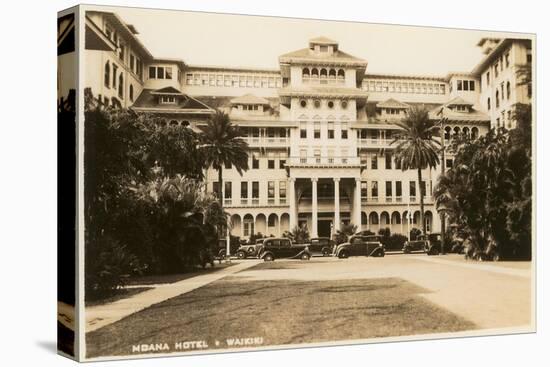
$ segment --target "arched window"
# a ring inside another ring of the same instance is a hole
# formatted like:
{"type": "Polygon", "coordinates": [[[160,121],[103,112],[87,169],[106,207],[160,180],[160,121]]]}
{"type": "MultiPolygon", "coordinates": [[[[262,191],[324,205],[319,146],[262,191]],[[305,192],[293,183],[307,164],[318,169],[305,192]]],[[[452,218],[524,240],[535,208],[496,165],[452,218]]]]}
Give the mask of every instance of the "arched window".
{"type": "Polygon", "coordinates": [[[453,129],[454,135],[459,135],[460,133],[460,129],[458,126],[453,129]]]}
{"type": "Polygon", "coordinates": [[[105,87],[109,88],[110,78],[110,65],[108,61],[107,61],[105,65],[104,76],[104,83],[105,87]]]}
{"type": "Polygon", "coordinates": [[[345,71],[343,69],[339,69],[338,72],[338,79],[343,80],[345,77],[345,71]]]}
{"type": "Polygon", "coordinates": [[[120,98],[123,98],[123,76],[122,72],[119,76],[118,94],[120,98]]]}
{"type": "Polygon", "coordinates": [[[389,214],[385,211],[383,211],[380,216],[380,220],[381,224],[388,225],[390,224],[390,219],[389,214]]]}
{"type": "Polygon", "coordinates": [[[477,138],[479,135],[479,131],[477,127],[473,127],[475,128],[472,128],[471,134],[473,139],[477,139],[477,138]]]}
{"type": "Polygon", "coordinates": [[[178,126],[179,122],[178,124],[178,121],[174,120],[171,120],[169,124],[171,126],[178,126]]]}
{"type": "Polygon", "coordinates": [[[391,216],[391,224],[401,224],[401,216],[399,212],[395,211],[394,211],[391,216]]]}
{"type": "Polygon", "coordinates": [[[331,79],[335,79],[336,77],[336,70],[334,69],[330,69],[329,72],[329,76],[331,79]]]}
{"type": "Polygon", "coordinates": [[[444,138],[447,140],[449,140],[451,136],[451,127],[447,126],[446,128],[445,126],[445,133],[444,138]]]}
{"type": "Polygon", "coordinates": [[[129,97],[130,101],[134,102],[134,89],[132,84],[130,84],[129,89],[129,97]]]}
{"type": "Polygon", "coordinates": [[[511,88],[510,81],[508,81],[506,85],[506,99],[509,100],[510,98],[511,92],[511,88]]]}
{"type": "Polygon", "coordinates": [[[327,77],[327,70],[324,68],[322,68],[320,72],[320,76],[323,77],[327,77]]]}
{"type": "Polygon", "coordinates": [[[489,97],[487,100],[487,110],[490,110],[491,108],[491,102],[489,97]]]}
{"type": "Polygon", "coordinates": [[[495,98],[496,108],[499,108],[500,101],[499,100],[499,92],[497,89],[495,96],[496,100],[495,98]]]}
{"type": "Polygon", "coordinates": [[[305,78],[306,76],[308,77],[310,76],[310,72],[308,68],[303,68],[302,73],[302,74],[305,78]]]}
{"type": "Polygon", "coordinates": [[[463,130],[463,134],[467,135],[468,137],[470,133],[470,131],[468,127],[464,127],[463,130]]]}
{"type": "Polygon", "coordinates": [[[369,220],[370,224],[377,225],[379,224],[379,218],[377,213],[375,212],[371,212],[369,215],[369,220]]]}
{"type": "Polygon", "coordinates": [[[311,71],[311,76],[314,77],[318,78],[319,76],[319,72],[317,68],[313,68],[311,71]]]}

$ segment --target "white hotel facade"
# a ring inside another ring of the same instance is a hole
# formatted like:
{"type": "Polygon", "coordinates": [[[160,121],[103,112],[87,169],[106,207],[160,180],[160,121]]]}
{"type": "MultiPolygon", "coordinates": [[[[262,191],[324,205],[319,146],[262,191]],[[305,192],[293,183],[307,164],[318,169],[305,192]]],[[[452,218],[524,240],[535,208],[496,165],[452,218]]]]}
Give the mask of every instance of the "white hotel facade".
{"type": "MultiPolygon", "coordinates": [[[[479,44],[486,54],[473,71],[437,76],[370,74],[366,60],[347,54],[338,42],[322,37],[304,41],[304,48],[281,55],[277,69],[263,69],[189,65],[183,60],[161,58],[152,55],[140,41],[135,27],[126,23],[114,12],[87,11],[85,23],[85,50],[86,86],[105,103],[164,116],[168,126],[178,124],[195,128],[204,122],[217,109],[227,112],[234,124],[239,125],[249,146],[249,169],[242,176],[229,166],[223,172],[223,192],[225,208],[231,214],[232,234],[246,238],[256,232],[277,236],[297,225],[307,225],[311,236],[328,236],[343,223],[352,223],[375,232],[381,228],[390,228],[392,233],[407,233],[411,227],[421,228],[419,205],[420,186],[425,187],[426,216],[429,231],[439,231],[440,225],[432,194],[441,168],[427,169],[422,172],[424,183],[418,184],[416,171],[403,171],[395,164],[391,142],[398,127],[393,123],[403,117],[411,106],[422,104],[430,110],[432,118],[446,117],[445,140],[459,132],[478,136],[486,133],[490,126],[514,127],[511,115],[515,102],[529,103],[531,96],[527,86],[517,86],[516,67],[530,62],[531,41],[516,39],[482,39],[479,44]]],[[[207,190],[216,192],[217,173],[209,169],[206,174],[207,190]]],[[[446,166],[452,166],[452,156],[447,155],[446,166]]],[[[60,80],[61,95],[65,94],[60,80]]]]}

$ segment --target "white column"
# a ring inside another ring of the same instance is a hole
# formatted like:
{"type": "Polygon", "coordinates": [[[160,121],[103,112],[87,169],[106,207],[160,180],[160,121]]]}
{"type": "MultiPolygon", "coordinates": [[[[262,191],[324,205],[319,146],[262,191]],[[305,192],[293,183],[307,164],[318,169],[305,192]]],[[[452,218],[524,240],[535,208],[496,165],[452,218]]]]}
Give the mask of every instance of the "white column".
{"type": "Polygon", "coordinates": [[[356,177],[355,182],[355,194],[353,210],[354,210],[353,221],[353,223],[358,226],[357,227],[360,231],[361,229],[361,179],[356,177]]]}
{"type": "Polygon", "coordinates": [[[293,229],[297,224],[297,217],[296,219],[297,213],[296,207],[295,192],[295,178],[290,178],[289,181],[289,215],[289,231],[292,231],[293,229]]]}
{"type": "Polygon", "coordinates": [[[317,183],[318,179],[317,178],[313,178],[311,179],[312,185],[312,224],[311,237],[313,238],[318,237],[318,217],[317,210],[318,212],[317,193],[317,183]]]}
{"type": "Polygon", "coordinates": [[[334,220],[333,227],[335,232],[339,230],[340,230],[340,203],[339,190],[339,186],[340,178],[335,178],[333,179],[334,183],[334,195],[335,199],[334,206],[334,220]]]}

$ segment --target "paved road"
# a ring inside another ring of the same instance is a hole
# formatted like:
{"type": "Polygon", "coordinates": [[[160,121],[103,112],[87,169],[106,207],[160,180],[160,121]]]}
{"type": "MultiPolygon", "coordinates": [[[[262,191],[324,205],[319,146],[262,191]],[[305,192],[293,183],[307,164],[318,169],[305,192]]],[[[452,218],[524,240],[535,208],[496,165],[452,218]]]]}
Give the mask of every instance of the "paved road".
{"type": "Polygon", "coordinates": [[[404,279],[426,289],[425,298],[442,307],[473,322],[481,328],[487,329],[513,327],[529,327],[532,323],[531,310],[531,263],[481,263],[464,260],[457,255],[450,255],[431,257],[424,254],[388,256],[383,258],[367,258],[361,257],[345,259],[325,258],[313,258],[310,262],[294,260],[291,269],[264,269],[260,271],[249,269],[232,275],[257,280],[293,279],[298,280],[359,279],[396,277],[404,279]]]}

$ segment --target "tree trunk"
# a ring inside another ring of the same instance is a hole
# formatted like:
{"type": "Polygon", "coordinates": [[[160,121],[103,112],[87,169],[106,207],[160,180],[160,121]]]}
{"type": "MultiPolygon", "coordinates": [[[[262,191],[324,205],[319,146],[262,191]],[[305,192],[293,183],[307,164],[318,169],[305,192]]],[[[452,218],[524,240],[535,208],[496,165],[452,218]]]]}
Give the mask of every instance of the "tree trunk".
{"type": "Polygon", "coordinates": [[[218,191],[218,195],[220,206],[221,207],[223,208],[223,183],[222,172],[223,168],[220,166],[218,170],[218,186],[219,184],[218,191]]]}
{"type": "Polygon", "coordinates": [[[418,177],[420,196],[420,217],[422,225],[422,228],[423,234],[426,234],[426,224],[424,216],[424,194],[422,188],[422,177],[421,168],[418,168],[418,177]]]}

